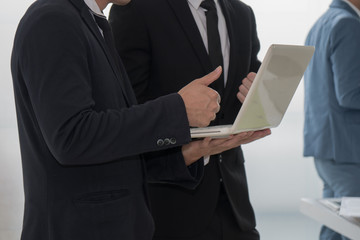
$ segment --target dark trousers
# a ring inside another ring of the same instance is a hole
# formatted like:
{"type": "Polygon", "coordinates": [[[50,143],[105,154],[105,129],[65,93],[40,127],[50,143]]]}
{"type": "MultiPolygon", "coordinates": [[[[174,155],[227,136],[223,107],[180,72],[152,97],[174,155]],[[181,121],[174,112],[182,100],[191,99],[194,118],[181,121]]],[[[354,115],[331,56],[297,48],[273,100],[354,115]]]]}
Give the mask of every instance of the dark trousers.
{"type": "MultiPolygon", "coordinates": [[[[216,211],[210,223],[203,233],[198,236],[184,239],[180,238],[176,238],[176,240],[258,240],[260,239],[258,231],[254,229],[245,232],[240,229],[234,216],[232,212],[231,205],[222,186],[216,211]]],[[[156,240],[156,238],[153,239],[156,240]]]]}

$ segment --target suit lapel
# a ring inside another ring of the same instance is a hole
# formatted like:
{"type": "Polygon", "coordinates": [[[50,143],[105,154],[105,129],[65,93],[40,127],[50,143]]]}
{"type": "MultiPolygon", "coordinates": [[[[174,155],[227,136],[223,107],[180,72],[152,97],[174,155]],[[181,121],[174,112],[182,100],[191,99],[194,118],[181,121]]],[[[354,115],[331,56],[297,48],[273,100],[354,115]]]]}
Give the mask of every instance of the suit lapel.
{"type": "MultiPolygon", "coordinates": [[[[232,7],[228,0],[220,0],[219,2],[225,19],[228,33],[229,37],[230,47],[230,55],[228,72],[227,83],[224,92],[224,99],[222,99],[222,103],[226,103],[227,99],[231,97],[231,92],[239,87],[235,85],[238,81],[234,81],[238,79],[238,72],[242,70],[238,68],[245,67],[243,64],[239,64],[241,61],[241,57],[238,53],[240,52],[239,48],[240,38],[241,36],[234,30],[233,22],[236,22],[236,24],[244,24],[242,23],[238,23],[236,18],[234,19],[235,15],[232,11],[232,7]]],[[[206,50],[202,39],[193,16],[186,0],[168,0],[169,3],[183,28],[183,29],[192,45],[201,63],[206,74],[213,70],[211,64],[210,59],[206,50]]]]}
{"type": "MultiPolygon", "coordinates": [[[[97,25],[94,20],[88,8],[85,3],[81,0],[70,0],[73,4],[74,6],[78,8],[81,16],[85,23],[88,27],[97,40],[103,50],[112,69],[117,79],[125,99],[127,102],[129,106],[133,104],[135,98],[130,98],[125,90],[126,89],[125,85],[125,81],[127,81],[127,76],[125,71],[124,73],[124,69],[120,66],[117,66],[117,62],[115,61],[114,61],[113,57],[102,36],[97,25]]],[[[122,65],[121,61],[119,56],[119,65],[122,65]]]]}
{"type": "Polygon", "coordinates": [[[173,10],[173,11],[182,27],[187,36],[188,40],[190,41],[193,48],[203,68],[205,73],[208,73],[213,70],[210,60],[201,36],[194,19],[190,9],[186,0],[168,0],[169,4],[173,10]]]}

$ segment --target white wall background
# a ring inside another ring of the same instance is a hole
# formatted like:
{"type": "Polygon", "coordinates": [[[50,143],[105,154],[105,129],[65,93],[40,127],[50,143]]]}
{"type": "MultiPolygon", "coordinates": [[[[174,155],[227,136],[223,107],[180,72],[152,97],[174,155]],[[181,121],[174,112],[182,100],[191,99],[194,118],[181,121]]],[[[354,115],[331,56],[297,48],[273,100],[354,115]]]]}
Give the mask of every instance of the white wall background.
{"type": "Polygon", "coordinates": [[[12,0],[2,4],[4,10],[0,17],[0,32],[1,36],[0,41],[0,240],[12,240],[19,239],[22,221],[23,201],[22,179],[19,147],[16,126],[16,119],[13,96],[13,92],[10,69],[10,60],[13,37],[20,18],[32,1],[30,0],[12,0]]]}
{"type": "MultiPolygon", "coordinates": [[[[247,172],[251,199],[256,212],[264,212],[297,211],[301,197],[310,197],[317,198],[321,196],[321,183],[316,172],[311,158],[303,158],[302,155],[303,140],[302,136],[303,126],[303,83],[301,82],[285,116],[281,125],[277,128],[272,130],[272,135],[260,141],[250,144],[244,146],[247,172]]],[[[304,44],[306,36],[312,25],[316,20],[328,7],[332,0],[304,0],[300,1],[290,0],[273,0],[269,1],[243,0],[253,8],[256,17],[258,32],[261,43],[261,50],[259,56],[262,59],[268,47],[273,43],[294,44],[304,44]]]]}
{"type": "MultiPolygon", "coordinates": [[[[300,197],[320,197],[321,185],[316,173],[311,159],[303,159],[302,154],[303,102],[303,86],[301,85],[298,89],[296,94],[280,127],[274,130],[270,137],[248,145],[244,146],[251,199],[257,213],[268,212],[298,212],[300,197]]],[[[21,228],[23,205],[23,197],[21,165],[16,123],[10,67],[10,60],[13,37],[19,20],[27,8],[34,1],[30,0],[12,0],[3,5],[4,10],[0,17],[0,105],[0,240],[12,240],[19,239],[21,228]]],[[[303,44],[306,34],[313,23],[328,7],[330,0],[243,0],[252,6],[257,19],[258,31],[262,47],[259,57],[262,59],[269,45],[273,43],[296,44],[303,44]]],[[[104,11],[108,13],[108,8],[104,11]]]]}

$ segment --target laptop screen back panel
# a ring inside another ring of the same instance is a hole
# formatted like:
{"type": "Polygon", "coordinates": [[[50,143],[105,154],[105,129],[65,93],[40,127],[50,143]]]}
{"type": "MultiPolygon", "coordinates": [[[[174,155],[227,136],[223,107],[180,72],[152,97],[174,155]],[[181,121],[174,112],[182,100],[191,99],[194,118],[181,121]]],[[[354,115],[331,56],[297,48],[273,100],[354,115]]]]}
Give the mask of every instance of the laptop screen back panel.
{"type": "Polygon", "coordinates": [[[314,47],[304,46],[280,45],[271,45],[267,53],[255,79],[236,119],[232,128],[232,132],[238,132],[277,127],[280,123],[301,80],[314,51],[314,47]]]}

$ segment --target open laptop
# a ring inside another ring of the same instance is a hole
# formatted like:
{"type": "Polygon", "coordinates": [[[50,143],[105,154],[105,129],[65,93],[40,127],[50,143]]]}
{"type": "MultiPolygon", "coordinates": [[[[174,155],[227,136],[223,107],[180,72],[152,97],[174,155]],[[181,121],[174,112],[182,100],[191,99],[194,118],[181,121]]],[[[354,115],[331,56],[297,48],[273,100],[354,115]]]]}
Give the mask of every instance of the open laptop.
{"type": "Polygon", "coordinates": [[[267,52],[242,106],[233,124],[231,125],[221,125],[202,128],[191,128],[191,138],[216,137],[225,137],[234,134],[246,131],[251,131],[277,127],[281,121],[311,59],[314,52],[315,48],[311,46],[281,45],[275,44],[270,46],[267,52]]]}

